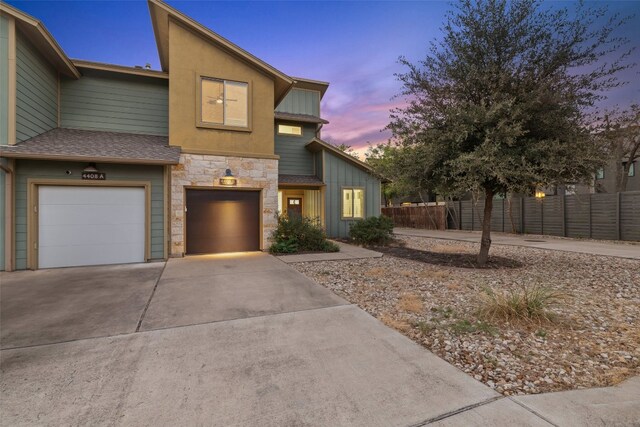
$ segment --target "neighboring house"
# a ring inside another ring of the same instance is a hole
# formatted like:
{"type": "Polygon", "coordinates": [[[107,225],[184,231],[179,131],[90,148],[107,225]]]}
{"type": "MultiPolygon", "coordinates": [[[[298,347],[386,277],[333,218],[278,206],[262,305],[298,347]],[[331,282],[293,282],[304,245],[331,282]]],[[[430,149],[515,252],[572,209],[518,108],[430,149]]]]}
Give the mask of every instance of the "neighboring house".
{"type": "MultiPolygon", "coordinates": [[[[620,173],[620,168],[615,168],[615,161],[613,160],[608,163],[606,167],[599,170],[595,173],[594,188],[594,192],[605,193],[613,193],[617,192],[616,187],[616,173],[620,173]]],[[[628,179],[625,191],[640,191],[640,177],[639,173],[636,169],[638,161],[634,161],[631,165],[628,172],[628,179]]]]}
{"type": "Polygon", "coordinates": [[[380,214],[380,181],[367,165],[320,140],[320,130],[328,122],[321,118],[320,103],[329,83],[288,76],[158,0],[148,0],[162,71],[69,59],[41,22],[4,3],[0,3],[0,270],[137,262],[190,254],[265,250],[275,225],[277,212],[319,218],[331,237],[346,237],[351,221],[380,214]]]}

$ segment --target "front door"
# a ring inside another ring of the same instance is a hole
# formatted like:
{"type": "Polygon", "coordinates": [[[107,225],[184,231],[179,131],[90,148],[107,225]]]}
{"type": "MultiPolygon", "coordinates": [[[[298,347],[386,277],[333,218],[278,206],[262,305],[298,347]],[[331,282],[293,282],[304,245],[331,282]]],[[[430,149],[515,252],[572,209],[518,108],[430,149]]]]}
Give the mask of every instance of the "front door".
{"type": "Polygon", "coordinates": [[[302,198],[288,198],[288,205],[287,210],[289,218],[301,218],[302,216],[302,198]]]}

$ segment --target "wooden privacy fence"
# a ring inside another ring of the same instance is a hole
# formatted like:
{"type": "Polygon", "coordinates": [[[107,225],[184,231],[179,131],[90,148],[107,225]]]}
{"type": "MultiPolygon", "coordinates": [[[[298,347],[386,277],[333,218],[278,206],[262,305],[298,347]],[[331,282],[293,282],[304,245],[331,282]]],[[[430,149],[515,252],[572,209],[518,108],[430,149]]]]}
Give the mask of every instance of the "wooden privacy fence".
{"type": "Polygon", "coordinates": [[[446,229],[446,205],[439,205],[437,206],[416,206],[382,207],[382,214],[389,217],[393,220],[394,226],[398,227],[419,228],[423,229],[442,230],[446,229]]]}
{"type": "MultiPolygon", "coordinates": [[[[549,196],[539,199],[533,197],[502,199],[495,199],[493,203],[491,223],[492,231],[550,235],[577,238],[587,238],[613,240],[640,241],[640,191],[609,194],[588,194],[565,196],[549,196]]],[[[447,202],[447,228],[465,230],[481,230],[484,201],[459,201],[447,202]]]]}

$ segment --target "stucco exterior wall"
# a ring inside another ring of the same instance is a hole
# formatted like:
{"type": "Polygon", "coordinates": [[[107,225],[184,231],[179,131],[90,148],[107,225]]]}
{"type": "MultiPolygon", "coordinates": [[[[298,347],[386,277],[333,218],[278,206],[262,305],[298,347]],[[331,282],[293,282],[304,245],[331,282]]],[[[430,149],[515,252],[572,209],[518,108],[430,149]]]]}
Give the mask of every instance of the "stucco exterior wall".
{"type": "Polygon", "coordinates": [[[171,72],[171,78],[169,84],[169,144],[180,146],[188,153],[240,156],[244,154],[268,156],[274,157],[274,81],[269,77],[171,20],[169,30],[169,65],[171,72]],[[197,127],[197,85],[201,76],[249,83],[249,113],[250,131],[240,131],[213,129],[197,127]]]}
{"type": "Polygon", "coordinates": [[[170,252],[171,256],[183,256],[185,252],[185,188],[193,187],[217,189],[231,189],[235,188],[260,189],[262,193],[262,214],[261,249],[267,249],[270,243],[270,237],[277,224],[276,216],[278,197],[278,161],[274,159],[269,159],[217,156],[190,154],[182,154],[178,165],[171,167],[171,243],[170,252]],[[236,187],[225,187],[219,185],[219,178],[223,176],[227,168],[231,170],[238,182],[236,187]]]}

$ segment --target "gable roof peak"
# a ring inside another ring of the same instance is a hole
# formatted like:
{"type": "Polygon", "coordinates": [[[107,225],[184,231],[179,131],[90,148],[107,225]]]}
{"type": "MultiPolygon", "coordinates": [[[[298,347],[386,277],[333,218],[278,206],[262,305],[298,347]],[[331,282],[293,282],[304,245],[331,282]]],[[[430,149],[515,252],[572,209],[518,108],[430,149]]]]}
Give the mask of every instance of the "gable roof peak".
{"type": "Polygon", "coordinates": [[[160,0],[147,0],[151,16],[153,28],[159,53],[162,71],[169,72],[168,52],[169,40],[169,19],[173,20],[204,38],[213,44],[267,75],[275,81],[275,105],[279,104],[293,86],[294,82],[292,78],[206,27],[160,0]]]}

